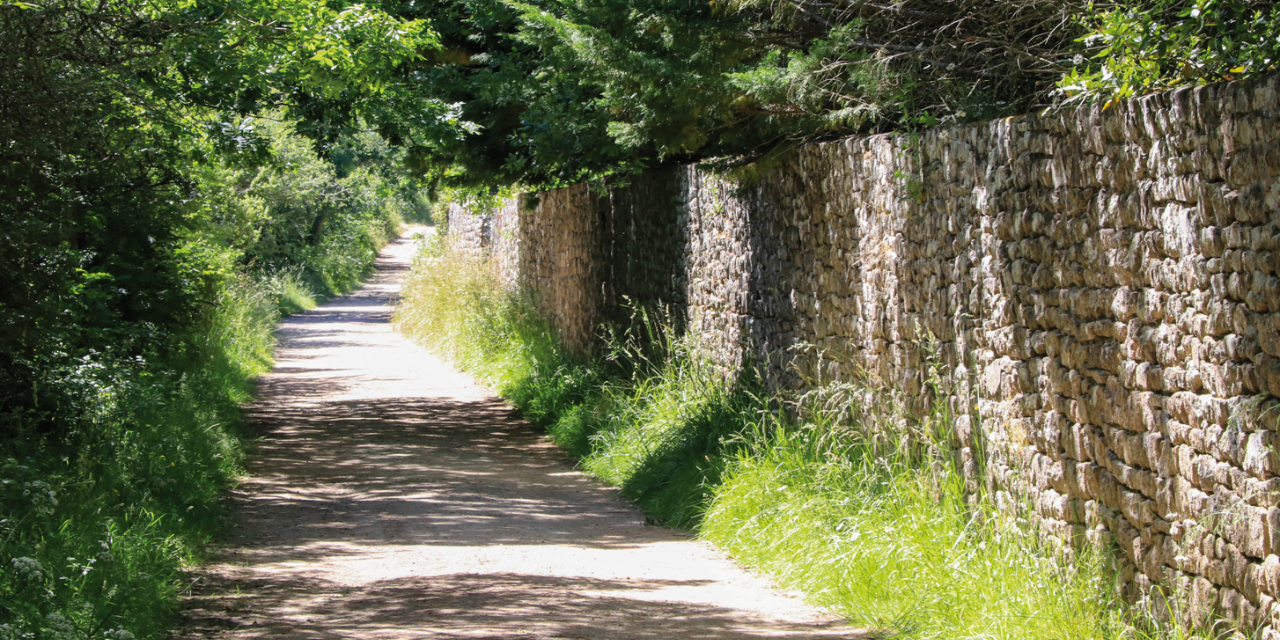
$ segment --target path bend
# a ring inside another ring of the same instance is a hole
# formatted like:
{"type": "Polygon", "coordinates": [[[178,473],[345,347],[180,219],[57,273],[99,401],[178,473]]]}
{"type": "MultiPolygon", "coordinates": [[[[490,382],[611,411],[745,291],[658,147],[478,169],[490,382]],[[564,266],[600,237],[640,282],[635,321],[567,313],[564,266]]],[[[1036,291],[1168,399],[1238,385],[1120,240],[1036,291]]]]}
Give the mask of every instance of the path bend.
{"type": "Polygon", "coordinates": [[[382,251],[372,280],[358,291],[282,322],[275,369],[261,381],[249,415],[259,440],[249,463],[247,476],[232,497],[237,526],[206,567],[184,604],[186,638],[409,639],[708,639],[856,637],[856,632],[745,572],[707,544],[670,529],[645,525],[643,514],[608,487],[574,470],[572,462],[492,393],[393,331],[389,319],[416,245],[407,235],[382,251]]]}

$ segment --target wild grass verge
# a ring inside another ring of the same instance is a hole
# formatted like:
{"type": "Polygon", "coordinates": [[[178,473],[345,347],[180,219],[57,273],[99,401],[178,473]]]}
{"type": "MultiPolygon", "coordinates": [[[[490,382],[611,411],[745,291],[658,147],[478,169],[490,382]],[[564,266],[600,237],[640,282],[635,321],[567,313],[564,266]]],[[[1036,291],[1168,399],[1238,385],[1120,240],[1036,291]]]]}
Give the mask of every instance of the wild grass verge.
{"type": "Polygon", "coordinates": [[[641,313],[631,330],[614,330],[605,355],[577,360],[564,350],[527,296],[502,287],[487,262],[438,242],[427,246],[413,267],[396,319],[399,329],[492,385],[577,459],[584,470],[620,488],[658,521],[691,529],[736,557],[881,637],[1051,639],[1192,637],[1185,629],[1143,621],[1113,596],[1106,550],[1068,551],[1038,539],[1030,523],[995,509],[986,493],[965,482],[956,451],[951,415],[939,404],[923,420],[910,418],[890,392],[861,385],[824,386],[799,397],[764,396],[750,380],[729,380],[698,357],[697,345],[671,335],[663,323],[641,313]]]}
{"type": "Polygon", "coordinates": [[[753,432],[729,464],[723,483],[716,490],[699,533],[745,563],[773,575],[783,586],[804,590],[815,603],[829,607],[851,620],[892,635],[919,638],[1113,638],[1123,628],[1119,605],[1105,583],[1102,559],[1095,554],[1072,557],[1040,543],[1027,522],[996,510],[985,493],[968,491],[953,441],[948,413],[939,405],[920,423],[912,424],[888,394],[846,385],[819,389],[793,403],[792,419],[766,413],[766,425],[753,432]],[[907,439],[885,436],[914,431],[907,439]]]}
{"type": "Polygon", "coordinates": [[[315,306],[317,294],[305,284],[301,268],[254,276],[238,275],[226,280],[192,327],[182,335],[141,335],[135,344],[119,346],[124,357],[111,348],[77,357],[43,353],[41,389],[46,415],[2,415],[0,423],[6,436],[0,445],[0,640],[80,640],[166,637],[186,566],[197,561],[205,543],[218,531],[224,516],[221,499],[241,469],[241,407],[250,397],[250,380],[270,368],[273,330],[281,315],[315,306]]]}

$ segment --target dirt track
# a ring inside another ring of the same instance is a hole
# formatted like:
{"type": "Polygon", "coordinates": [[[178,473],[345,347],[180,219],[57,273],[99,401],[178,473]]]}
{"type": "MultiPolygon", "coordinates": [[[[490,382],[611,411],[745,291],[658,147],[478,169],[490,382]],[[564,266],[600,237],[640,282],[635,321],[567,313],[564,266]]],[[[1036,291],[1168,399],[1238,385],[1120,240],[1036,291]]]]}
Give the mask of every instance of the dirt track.
{"type": "Polygon", "coordinates": [[[377,276],[364,289],[283,322],[275,370],[263,380],[250,419],[261,437],[249,467],[250,474],[233,497],[238,524],[186,600],[184,638],[452,638],[717,639],[851,637],[857,634],[739,569],[720,553],[680,532],[644,524],[643,515],[608,488],[575,471],[570,461],[491,393],[392,331],[388,320],[414,247],[403,238],[381,254],[377,276]]]}

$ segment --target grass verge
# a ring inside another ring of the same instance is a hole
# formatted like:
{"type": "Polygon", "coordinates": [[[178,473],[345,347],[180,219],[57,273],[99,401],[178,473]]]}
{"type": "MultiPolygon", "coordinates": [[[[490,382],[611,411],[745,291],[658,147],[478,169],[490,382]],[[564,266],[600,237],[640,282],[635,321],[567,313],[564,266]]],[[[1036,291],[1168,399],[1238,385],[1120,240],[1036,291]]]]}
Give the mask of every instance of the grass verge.
{"type": "MultiPolygon", "coordinates": [[[[220,500],[241,469],[241,407],[250,397],[250,380],[270,368],[274,326],[282,315],[315,306],[318,295],[306,284],[303,267],[255,276],[237,275],[226,280],[194,325],[181,335],[147,334],[120,348],[128,357],[109,349],[77,357],[37,354],[47,360],[62,357],[57,365],[42,364],[45,376],[37,382],[44,397],[57,398],[47,415],[4,415],[4,425],[17,436],[0,439],[0,640],[120,640],[167,637],[182,582],[183,568],[197,562],[203,546],[216,534],[225,514],[220,500]]],[[[373,258],[363,247],[353,256],[325,255],[330,262],[341,258],[347,271],[366,273],[373,258]]],[[[325,289],[326,294],[355,285],[350,277],[325,289]]]]}
{"type": "Polygon", "coordinates": [[[745,563],[773,575],[784,586],[805,591],[815,603],[833,609],[849,619],[891,635],[921,638],[1114,638],[1124,627],[1119,604],[1110,597],[1099,556],[1063,556],[1060,549],[1043,547],[1026,521],[998,512],[983,493],[969,492],[952,444],[919,436],[948,433],[947,414],[938,408],[914,429],[918,437],[899,440],[885,438],[884,422],[903,424],[901,412],[881,393],[828,393],[819,403],[805,397],[796,408],[797,419],[767,418],[773,424],[737,452],[701,523],[700,534],[745,563]]]}

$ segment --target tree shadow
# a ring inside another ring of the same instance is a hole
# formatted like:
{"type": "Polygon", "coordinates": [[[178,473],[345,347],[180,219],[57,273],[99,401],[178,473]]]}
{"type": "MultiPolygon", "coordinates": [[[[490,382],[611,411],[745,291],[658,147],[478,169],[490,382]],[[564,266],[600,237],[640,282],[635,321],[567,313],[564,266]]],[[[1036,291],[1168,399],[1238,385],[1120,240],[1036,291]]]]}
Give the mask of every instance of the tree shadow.
{"type": "Polygon", "coordinates": [[[301,578],[268,578],[238,583],[210,580],[196,587],[184,614],[191,620],[187,637],[205,637],[198,634],[234,630],[241,637],[332,639],[345,638],[473,638],[477,639],[570,638],[613,640],[743,640],[757,638],[868,638],[867,634],[833,622],[783,623],[745,614],[740,610],[715,605],[673,601],[671,595],[705,586],[707,581],[681,581],[650,579],[603,579],[503,573],[445,575],[374,581],[360,587],[343,587],[320,580],[301,578]]]}
{"type": "Polygon", "coordinates": [[[256,443],[245,480],[230,498],[237,519],[221,549],[211,553],[212,566],[193,576],[196,585],[185,601],[185,638],[205,637],[226,632],[235,637],[330,638],[683,638],[698,639],[849,637],[856,632],[835,622],[807,623],[752,612],[762,597],[796,617],[786,600],[770,594],[676,530],[646,525],[643,513],[620,498],[619,492],[577,472],[571,459],[506,405],[389,331],[389,302],[398,275],[381,265],[374,287],[288,319],[281,330],[280,366],[257,384],[256,402],[245,412],[256,443]]]}
{"type": "Polygon", "coordinates": [[[514,417],[512,408],[495,399],[468,401],[381,398],[322,402],[308,407],[259,405],[249,414],[260,442],[249,468],[252,476],[234,496],[241,529],[232,542],[251,546],[270,541],[274,549],[263,562],[300,561],[333,553],[333,541],[352,548],[386,545],[464,544],[468,546],[551,544],[616,548],[684,538],[679,532],[644,525],[643,515],[619,499],[618,492],[574,471],[572,462],[530,425],[514,417]]]}

